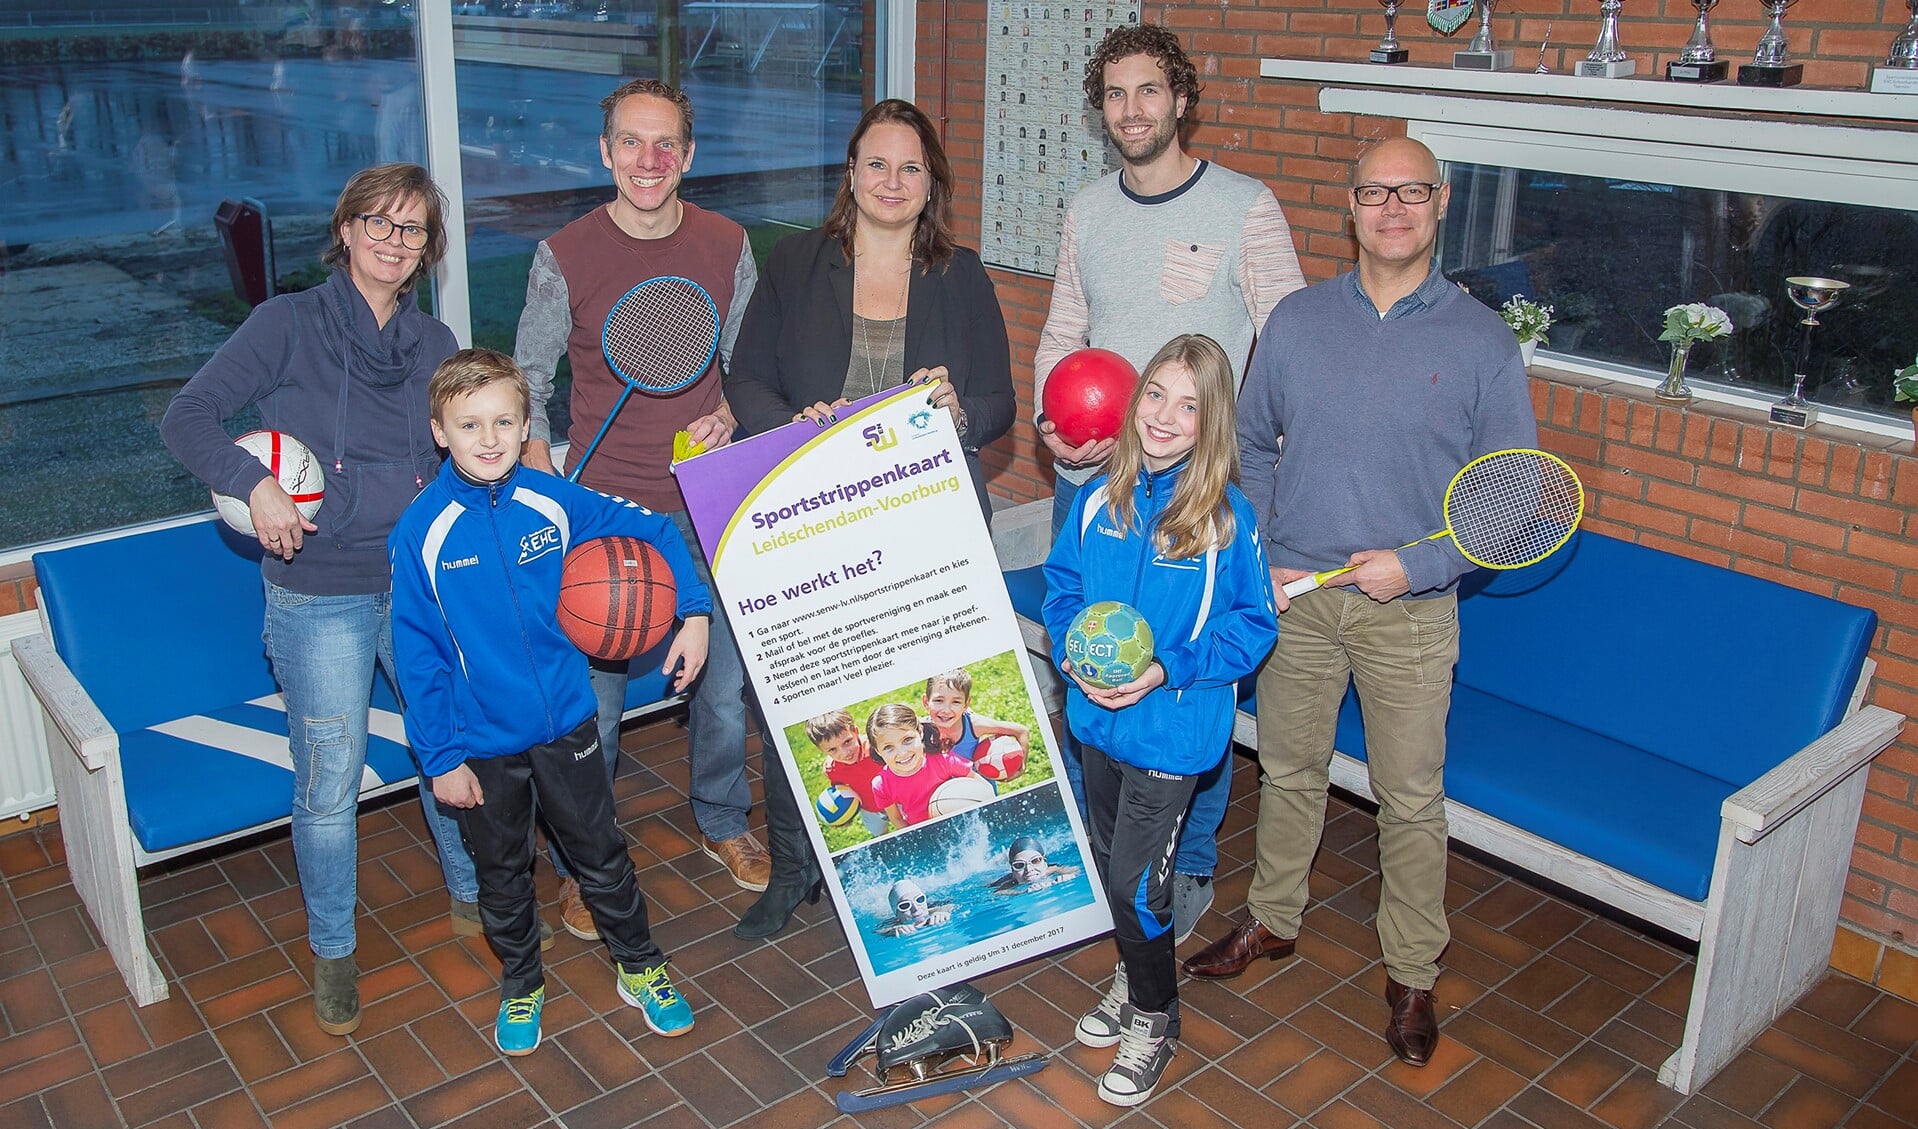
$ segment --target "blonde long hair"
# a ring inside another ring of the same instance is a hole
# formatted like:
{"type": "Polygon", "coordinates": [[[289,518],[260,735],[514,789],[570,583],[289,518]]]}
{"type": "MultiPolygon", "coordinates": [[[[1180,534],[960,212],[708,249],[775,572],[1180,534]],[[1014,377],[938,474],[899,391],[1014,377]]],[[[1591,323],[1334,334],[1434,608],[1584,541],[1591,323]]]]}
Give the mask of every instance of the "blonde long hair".
{"type": "Polygon", "coordinates": [[[1172,500],[1151,531],[1155,550],[1171,559],[1190,558],[1231,543],[1236,523],[1225,490],[1238,482],[1240,466],[1236,432],[1236,399],[1231,364],[1219,343],[1202,334],[1185,334],[1168,341],[1149,361],[1129,401],[1115,449],[1108,460],[1107,510],[1114,525],[1130,530],[1135,515],[1133,485],[1144,468],[1144,454],[1135,421],[1148,382],[1165,366],[1182,365],[1192,376],[1198,407],[1198,435],[1187,467],[1180,477],[1172,500]]]}

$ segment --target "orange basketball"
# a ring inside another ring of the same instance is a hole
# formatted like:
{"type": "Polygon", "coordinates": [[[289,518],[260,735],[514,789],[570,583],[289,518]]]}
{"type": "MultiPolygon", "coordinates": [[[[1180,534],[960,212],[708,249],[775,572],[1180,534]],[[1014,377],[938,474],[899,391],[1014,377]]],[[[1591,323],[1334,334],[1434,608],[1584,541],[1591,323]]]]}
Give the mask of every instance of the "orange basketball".
{"type": "Polygon", "coordinates": [[[677,593],[674,578],[662,555],[651,545],[632,537],[608,537],[585,542],[568,553],[564,561],[557,619],[566,636],[585,653],[602,659],[625,660],[651,649],[666,638],[674,625],[677,593]]]}

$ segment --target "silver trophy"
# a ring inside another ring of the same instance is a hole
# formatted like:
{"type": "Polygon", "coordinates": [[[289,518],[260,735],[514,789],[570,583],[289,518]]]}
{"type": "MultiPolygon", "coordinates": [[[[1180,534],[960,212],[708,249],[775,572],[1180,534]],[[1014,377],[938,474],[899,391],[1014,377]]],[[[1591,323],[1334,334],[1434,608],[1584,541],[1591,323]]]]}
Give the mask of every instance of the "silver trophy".
{"type": "Polygon", "coordinates": [[[1918,94],[1918,0],[1905,0],[1912,18],[1892,42],[1885,64],[1874,70],[1871,86],[1872,92],[1918,94]]]}
{"type": "Polygon", "coordinates": [[[1816,420],[1818,408],[1804,397],[1803,390],[1810,364],[1812,329],[1818,326],[1817,315],[1834,307],[1849,284],[1840,280],[1799,276],[1785,279],[1789,297],[1793,304],[1806,311],[1806,316],[1800,323],[1800,340],[1793,380],[1792,392],[1770,408],[1770,420],[1774,423],[1799,429],[1809,428],[1816,420]]]}
{"type": "Polygon", "coordinates": [[[1666,78],[1671,81],[1706,83],[1720,81],[1728,76],[1728,62],[1716,58],[1715,47],[1711,39],[1708,14],[1719,0],[1691,0],[1698,14],[1691,36],[1682,48],[1679,59],[1666,64],[1666,78]]]}
{"type": "Polygon", "coordinates": [[[1613,78],[1633,75],[1637,66],[1619,44],[1618,21],[1623,5],[1622,0],[1603,0],[1600,6],[1602,17],[1600,34],[1588,56],[1577,64],[1575,73],[1582,77],[1613,78]]]}
{"type": "Polygon", "coordinates": [[[1381,64],[1395,64],[1407,62],[1409,55],[1408,49],[1403,48],[1396,36],[1395,25],[1401,0],[1378,0],[1384,7],[1386,24],[1385,35],[1369,53],[1369,62],[1381,64]]]}
{"type": "Polygon", "coordinates": [[[1785,13],[1797,0],[1759,0],[1770,16],[1771,23],[1759,40],[1751,63],[1740,65],[1737,82],[1741,85],[1779,87],[1798,85],[1803,79],[1803,64],[1792,62],[1783,22],[1785,13]]]}
{"type": "Polygon", "coordinates": [[[1513,50],[1497,48],[1489,22],[1497,0],[1476,0],[1476,9],[1479,22],[1478,29],[1466,50],[1454,53],[1454,68],[1487,71],[1504,71],[1512,68],[1514,59],[1513,50]]]}

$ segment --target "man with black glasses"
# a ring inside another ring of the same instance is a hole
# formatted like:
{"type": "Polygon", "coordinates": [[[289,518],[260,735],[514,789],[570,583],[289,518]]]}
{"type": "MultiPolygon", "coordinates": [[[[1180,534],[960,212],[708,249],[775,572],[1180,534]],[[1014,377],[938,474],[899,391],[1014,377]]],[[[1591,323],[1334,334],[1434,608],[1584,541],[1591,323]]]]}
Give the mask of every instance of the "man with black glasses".
{"type": "Polygon", "coordinates": [[[1279,592],[1280,640],[1258,679],[1260,757],[1263,778],[1248,915],[1231,934],[1184,962],[1188,975],[1217,980],[1238,976],[1255,960],[1291,957],[1308,895],[1307,879],[1322,833],[1335,724],[1348,681],[1355,681],[1364,717],[1368,771],[1377,800],[1381,873],[1378,920],[1391,1016],[1384,1035],[1396,1056],[1413,1067],[1426,1065],[1439,1039],[1434,986],[1449,933],[1443,904],[1447,829],[1442,782],[1451,676],[1458,652],[1457,581],[1471,566],[1448,539],[1403,546],[1445,526],[1441,501],[1451,477],[1471,459],[1500,448],[1536,446],[1536,424],[1516,340],[1501,318],[1439,274],[1431,256],[1449,194],[1432,153],[1416,140],[1393,139],[1375,145],[1357,164],[1350,205],[1358,247],[1356,270],[1289,295],[1276,306],[1257,343],[1241,396],[1239,422],[1244,489],[1256,509],[1275,588],[1312,573],[1350,565],[1354,570],[1290,601],[1279,592]]]}

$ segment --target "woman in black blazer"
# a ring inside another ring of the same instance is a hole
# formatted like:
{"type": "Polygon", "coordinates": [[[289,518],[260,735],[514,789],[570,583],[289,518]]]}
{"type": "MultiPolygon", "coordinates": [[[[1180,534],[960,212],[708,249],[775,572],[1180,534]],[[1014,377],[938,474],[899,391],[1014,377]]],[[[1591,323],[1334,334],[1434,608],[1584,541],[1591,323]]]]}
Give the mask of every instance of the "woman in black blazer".
{"type": "Polygon", "coordinates": [[[745,433],[753,435],[804,417],[826,425],[842,403],[906,382],[927,383],[932,403],[952,413],[982,510],[991,513],[978,451],[1010,428],[1015,410],[1007,331],[993,285],[975,251],[955,245],[949,229],[953,176],[931,121],[912,103],[894,99],[880,102],[863,116],[849,141],[847,172],[824,226],[784,238],[773,250],[746,312],[725,382],[727,401],[745,433]]]}
{"type": "MultiPolygon", "coordinates": [[[[725,379],[726,400],[745,434],[756,434],[804,418],[824,427],[844,403],[905,382],[924,384],[931,404],[952,413],[982,511],[991,512],[977,451],[1010,428],[1015,410],[1007,332],[994,289],[975,251],[955,245],[949,230],[953,175],[932,124],[918,108],[903,100],[885,100],[863,115],[848,145],[847,173],[823,227],[786,237],[774,248],[748,306],[725,379]]],[[[799,902],[818,898],[822,873],[809,848],[799,807],[782,778],[768,772],[765,807],[772,871],[769,886],[734,928],[741,938],[765,938],[781,932],[799,902]]]]}

